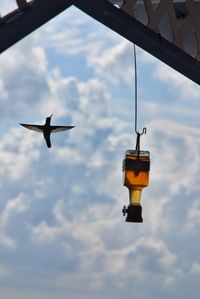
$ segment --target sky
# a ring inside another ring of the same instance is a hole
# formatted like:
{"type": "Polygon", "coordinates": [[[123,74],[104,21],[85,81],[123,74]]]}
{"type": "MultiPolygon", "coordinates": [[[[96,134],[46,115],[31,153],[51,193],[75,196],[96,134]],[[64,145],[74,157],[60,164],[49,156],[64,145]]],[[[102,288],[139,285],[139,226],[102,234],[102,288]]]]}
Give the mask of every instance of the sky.
{"type": "MultiPolygon", "coordinates": [[[[0,120],[0,294],[3,299],[90,299],[94,298],[113,299],[123,298],[150,299],[181,299],[196,298],[200,290],[199,280],[200,276],[199,238],[200,218],[200,156],[200,116],[200,87],[137,47],[138,81],[138,125],[140,130],[145,126],[148,133],[141,137],[141,148],[150,151],[151,159],[150,185],[142,191],[143,224],[126,223],[121,211],[123,206],[128,204],[128,190],[122,183],[122,163],[126,149],[135,149],[134,118],[134,79],[133,44],[75,8],[71,7],[0,55],[0,120]],[[21,128],[19,123],[44,123],[46,117],[52,114],[52,124],[75,125],[73,130],[52,135],[52,148],[48,149],[41,134],[21,128]]],[[[5,14],[14,7],[15,1],[0,0],[1,15],[5,14]]]]}

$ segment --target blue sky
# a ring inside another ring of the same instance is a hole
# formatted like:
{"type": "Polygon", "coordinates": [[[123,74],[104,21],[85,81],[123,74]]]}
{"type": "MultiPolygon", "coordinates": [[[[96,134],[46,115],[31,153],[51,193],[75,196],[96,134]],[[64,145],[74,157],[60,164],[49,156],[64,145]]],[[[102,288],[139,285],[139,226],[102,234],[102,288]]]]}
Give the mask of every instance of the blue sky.
{"type": "MultiPolygon", "coordinates": [[[[0,157],[0,292],[3,299],[60,299],[95,298],[114,299],[121,298],[152,299],[163,298],[183,299],[194,298],[199,293],[200,261],[199,255],[200,199],[200,160],[199,156],[200,140],[199,124],[200,90],[198,86],[137,47],[138,69],[139,127],[146,126],[148,131],[141,141],[142,148],[151,151],[150,186],[143,191],[142,200],[144,224],[125,224],[121,211],[124,204],[128,205],[128,192],[122,184],[122,162],[125,150],[135,148],[135,136],[133,132],[134,116],[134,84],[133,46],[123,38],[76,9],[71,8],[0,55],[0,98],[1,104],[0,157]],[[53,112],[52,124],[75,125],[76,129],[52,136],[52,148],[48,150],[41,135],[21,128],[18,123],[41,123],[53,112]]],[[[6,1],[0,1],[0,7],[9,10],[6,1]]]]}

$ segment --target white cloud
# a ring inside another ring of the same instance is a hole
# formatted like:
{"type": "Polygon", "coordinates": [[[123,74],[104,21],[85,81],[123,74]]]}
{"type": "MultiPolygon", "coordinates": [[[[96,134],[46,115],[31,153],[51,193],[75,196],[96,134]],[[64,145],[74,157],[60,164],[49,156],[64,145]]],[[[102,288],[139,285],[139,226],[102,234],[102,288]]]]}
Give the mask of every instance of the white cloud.
{"type": "Polygon", "coordinates": [[[200,273],[200,263],[198,262],[194,262],[192,265],[191,269],[191,273],[194,274],[195,274],[199,275],[200,273]]]}
{"type": "Polygon", "coordinates": [[[187,216],[187,220],[186,227],[190,230],[198,229],[198,228],[200,224],[200,205],[199,198],[198,198],[193,201],[191,206],[188,211],[187,216]]]}
{"type": "Polygon", "coordinates": [[[154,121],[148,125],[148,132],[147,136],[143,137],[143,148],[150,150],[151,158],[150,183],[148,188],[143,189],[142,199],[145,222],[147,221],[150,231],[156,234],[160,232],[170,232],[176,224],[184,235],[185,232],[185,222],[198,223],[198,214],[193,207],[196,197],[194,194],[199,194],[199,186],[198,182],[199,172],[199,157],[200,137],[199,130],[193,127],[189,127],[180,123],[163,119],[154,121]],[[194,212],[196,216],[192,220],[194,212]],[[188,210],[190,211],[188,215],[188,210]]]}
{"type": "Polygon", "coordinates": [[[131,47],[130,43],[123,39],[116,44],[116,45],[106,49],[100,50],[93,56],[89,56],[89,65],[96,69],[96,71],[102,75],[106,79],[113,84],[119,84],[120,81],[130,85],[134,82],[134,69],[133,50],[131,47]]]}
{"type": "MultiPolygon", "coordinates": [[[[66,107],[70,106],[72,109],[72,106],[75,110],[77,107],[76,107],[78,99],[77,88],[77,84],[76,79],[72,77],[64,78],[60,77],[56,78],[53,77],[55,76],[49,76],[48,74],[47,80],[49,89],[49,93],[46,95],[44,100],[40,105],[40,111],[43,115],[47,115],[53,113],[56,118],[60,118],[70,114],[70,110],[66,107]]],[[[52,121],[54,120],[53,118],[52,121]]]]}
{"type": "Polygon", "coordinates": [[[122,273],[127,272],[127,276],[132,278],[137,284],[144,283],[151,276],[160,276],[161,282],[164,286],[168,286],[174,283],[181,272],[176,265],[177,257],[170,250],[164,242],[158,239],[150,237],[141,232],[139,237],[134,236],[134,241],[128,237],[132,230],[130,226],[128,228],[125,223],[123,230],[121,225],[115,215],[116,212],[112,213],[109,208],[109,204],[99,205],[94,203],[88,210],[84,210],[84,213],[79,213],[78,210],[74,210],[70,218],[69,213],[65,214],[66,210],[64,200],[60,200],[54,207],[54,225],[51,225],[44,221],[40,223],[36,227],[32,227],[32,240],[40,244],[48,242],[54,243],[55,239],[58,245],[61,238],[67,256],[71,256],[73,251],[73,242],[69,243],[68,238],[71,238],[80,245],[76,248],[76,256],[80,261],[80,267],[79,271],[73,274],[63,274],[56,279],[56,284],[65,288],[70,288],[70,284],[89,285],[94,290],[103,289],[108,281],[115,280],[115,283],[120,284],[122,288],[126,287],[127,282],[122,273]],[[115,238],[119,241],[117,246],[111,245],[115,238]],[[115,237],[120,233],[124,232],[123,239],[115,237]]]}
{"type": "Polygon", "coordinates": [[[168,192],[177,192],[181,187],[185,187],[188,192],[195,190],[198,185],[197,180],[199,172],[199,159],[198,154],[200,143],[200,134],[197,128],[187,126],[183,124],[166,120],[157,120],[149,124],[149,135],[146,137],[149,143],[149,147],[151,148],[153,161],[156,161],[156,165],[152,163],[152,180],[165,182],[165,186],[168,186],[168,192]]]}
{"type": "Polygon", "coordinates": [[[87,67],[94,71],[95,75],[101,76],[105,80],[111,84],[118,84],[122,82],[129,85],[132,83],[134,76],[134,71],[133,48],[128,41],[109,30],[105,31],[104,26],[100,24],[86,15],[74,8],[71,8],[63,14],[63,15],[49,23],[33,35],[33,39],[36,45],[42,45],[46,48],[68,56],[81,57],[86,63],[87,67]],[[87,28],[86,32],[83,31],[87,28]]]}
{"type": "Polygon", "coordinates": [[[189,100],[194,99],[198,99],[200,95],[200,90],[198,85],[174,70],[172,69],[168,66],[164,64],[159,62],[158,65],[155,70],[155,75],[157,79],[163,82],[168,84],[170,90],[174,93],[174,91],[179,94],[179,98],[180,96],[184,99],[188,99],[189,100]]]}
{"type": "Polygon", "coordinates": [[[1,163],[0,172],[1,182],[4,181],[9,180],[13,181],[21,179],[25,175],[30,171],[30,167],[32,162],[37,160],[39,156],[39,150],[34,146],[40,142],[36,135],[32,134],[26,134],[25,129],[15,128],[10,130],[7,134],[5,134],[0,143],[0,165],[1,163]]]}
{"type": "MultiPolygon", "coordinates": [[[[13,249],[16,247],[16,240],[7,233],[7,229],[12,218],[15,215],[26,211],[28,207],[28,204],[23,194],[19,194],[16,198],[10,199],[7,201],[1,213],[0,224],[0,246],[4,246],[8,248],[13,249]]],[[[0,276],[1,274],[1,266],[0,268],[0,276]]]]}
{"type": "Polygon", "coordinates": [[[53,240],[59,236],[60,234],[64,234],[64,235],[68,232],[70,227],[71,227],[70,223],[66,220],[63,214],[63,200],[59,200],[55,205],[55,206],[52,213],[53,213],[54,218],[55,216],[56,225],[49,226],[45,221],[42,221],[38,226],[34,227],[30,227],[32,234],[32,240],[38,242],[48,242],[53,240]]]}
{"type": "Polygon", "coordinates": [[[79,165],[83,163],[84,165],[85,161],[85,158],[81,155],[80,151],[76,149],[72,149],[71,147],[64,147],[62,148],[58,148],[55,155],[55,160],[59,163],[61,163],[65,165],[69,164],[72,165],[79,165]],[[67,160],[66,158],[67,156],[67,160]]]}
{"type": "Polygon", "coordinates": [[[7,104],[5,103],[8,98],[8,93],[6,91],[2,81],[0,81],[0,88],[1,100],[1,104],[7,104]]]}
{"type": "Polygon", "coordinates": [[[21,119],[26,116],[28,111],[36,112],[40,112],[40,104],[43,99],[49,95],[49,90],[47,78],[47,64],[44,50],[40,47],[31,48],[29,42],[25,40],[25,42],[14,47],[3,53],[0,58],[0,70],[1,82],[0,86],[4,91],[3,96],[4,102],[1,111],[1,119],[17,117],[21,119]]]}
{"type": "Polygon", "coordinates": [[[27,208],[27,202],[25,200],[23,195],[21,194],[16,198],[9,200],[6,204],[5,208],[2,213],[1,216],[0,226],[3,227],[5,227],[13,213],[19,213],[25,211],[27,208]]]}

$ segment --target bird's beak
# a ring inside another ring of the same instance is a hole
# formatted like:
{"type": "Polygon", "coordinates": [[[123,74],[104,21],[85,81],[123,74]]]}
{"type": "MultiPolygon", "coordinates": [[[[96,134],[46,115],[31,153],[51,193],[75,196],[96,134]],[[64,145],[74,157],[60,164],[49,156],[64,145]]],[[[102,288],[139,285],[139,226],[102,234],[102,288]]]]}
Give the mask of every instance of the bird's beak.
{"type": "Polygon", "coordinates": [[[49,117],[51,118],[53,115],[53,114],[49,117]]]}

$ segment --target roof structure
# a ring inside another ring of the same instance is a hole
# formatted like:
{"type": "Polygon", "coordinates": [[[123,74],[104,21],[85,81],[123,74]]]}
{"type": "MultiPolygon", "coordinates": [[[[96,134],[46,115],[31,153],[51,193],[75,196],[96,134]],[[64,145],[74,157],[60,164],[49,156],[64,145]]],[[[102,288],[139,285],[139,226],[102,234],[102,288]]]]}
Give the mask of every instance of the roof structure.
{"type": "Polygon", "coordinates": [[[198,84],[200,84],[200,0],[34,0],[30,1],[26,0],[16,0],[17,8],[5,16],[0,17],[0,53],[4,51],[24,37],[66,9],[73,5],[113,30],[178,71],[198,84]]]}

